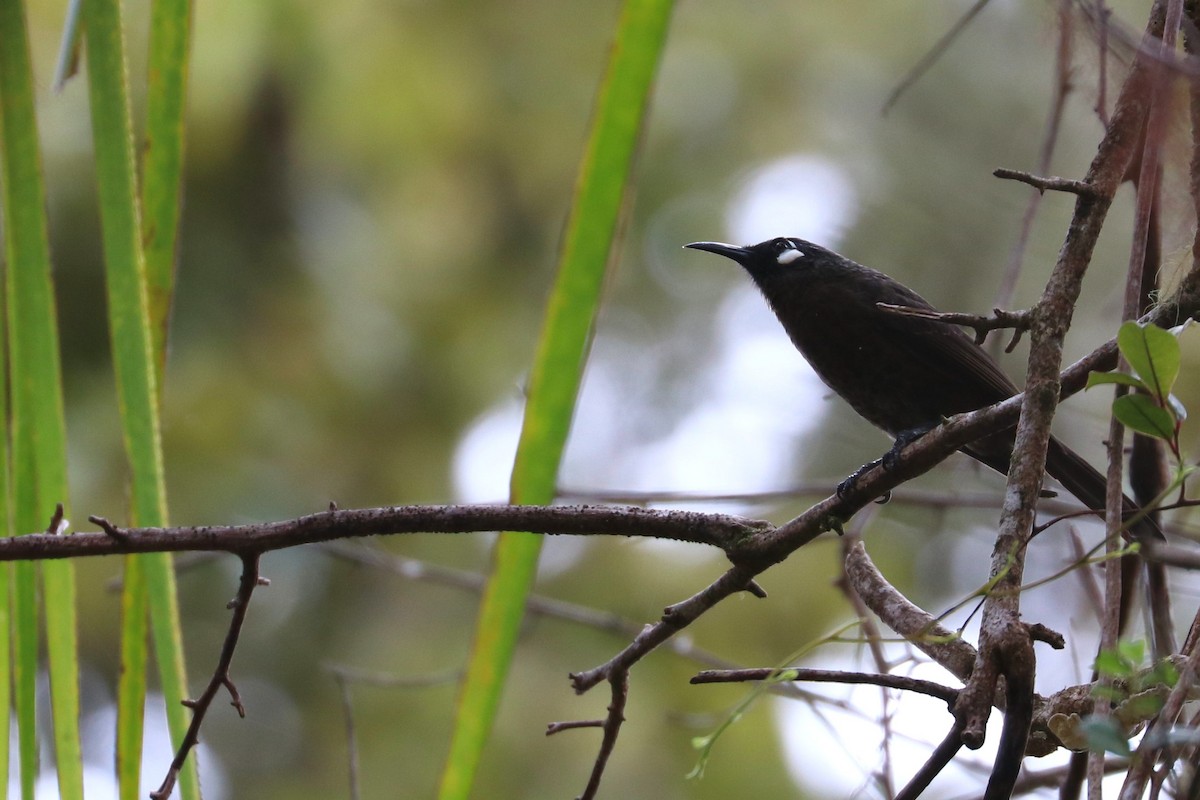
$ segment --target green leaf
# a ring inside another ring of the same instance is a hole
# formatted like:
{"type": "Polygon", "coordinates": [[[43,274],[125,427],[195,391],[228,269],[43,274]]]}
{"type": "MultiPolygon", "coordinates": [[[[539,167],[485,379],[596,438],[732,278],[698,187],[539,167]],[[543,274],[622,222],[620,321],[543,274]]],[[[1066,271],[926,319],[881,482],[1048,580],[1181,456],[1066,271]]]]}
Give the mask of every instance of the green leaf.
{"type": "MultiPolygon", "coordinates": [[[[9,391],[11,404],[6,422],[11,439],[11,508],[5,508],[5,522],[14,526],[8,533],[24,534],[45,529],[56,504],[67,504],[66,443],[59,347],[45,212],[46,201],[35,113],[34,86],[23,5],[19,0],[0,0],[0,167],[6,268],[5,273],[9,391]]],[[[50,677],[52,731],[59,777],[58,796],[69,799],[83,797],[82,762],[79,737],[79,662],[76,632],[74,567],[69,561],[41,565],[50,677]]],[[[19,735],[20,784],[23,797],[32,798],[38,770],[36,697],[38,672],[37,567],[32,564],[16,565],[13,597],[15,702],[19,735]]],[[[4,708],[9,707],[7,684],[0,692],[4,708]]],[[[7,730],[1,740],[7,762],[7,730]]],[[[10,636],[6,625],[0,636],[10,636]]]]}
{"type": "Polygon", "coordinates": [[[1134,667],[1127,658],[1123,657],[1120,653],[1109,650],[1105,650],[1097,654],[1093,667],[1101,676],[1124,678],[1132,676],[1134,672],[1134,667]]]}
{"type": "MultiPolygon", "coordinates": [[[[89,91],[103,239],[110,332],[126,454],[129,462],[132,517],[136,524],[151,526],[167,525],[168,519],[158,411],[158,356],[150,311],[133,148],[133,134],[119,0],[84,0],[84,15],[89,91]]],[[[173,743],[178,747],[188,723],[187,710],[179,705],[186,695],[182,655],[179,645],[177,608],[168,556],[150,556],[143,559],[145,582],[136,570],[121,602],[125,616],[122,656],[134,670],[145,651],[136,641],[144,629],[144,607],[149,606],[173,743]]],[[[144,678],[129,674],[120,688],[121,746],[131,749],[139,723],[131,719],[144,692],[144,678]]],[[[132,797],[136,786],[133,753],[127,751],[117,759],[123,775],[122,797],[132,797]]],[[[182,796],[189,798],[199,797],[194,757],[189,759],[179,779],[182,796]]]]}
{"type": "MultiPolygon", "coordinates": [[[[191,33],[190,0],[157,0],[152,5],[147,81],[145,137],[142,146],[141,184],[142,237],[152,358],[160,404],[181,208],[186,99],[191,33]]],[[[147,659],[146,615],[148,606],[161,686],[166,698],[187,696],[186,669],[172,555],[163,553],[128,557],[123,587],[122,668],[119,695],[118,777],[124,800],[139,798],[140,756],[147,659]]],[[[173,743],[179,745],[190,721],[190,712],[179,703],[168,702],[166,710],[173,743]]],[[[180,796],[185,800],[201,797],[195,757],[189,759],[179,777],[180,796]]]]}
{"type": "Polygon", "coordinates": [[[1173,334],[1154,325],[1141,325],[1135,322],[1125,322],[1119,330],[1117,340],[1119,349],[1134,370],[1150,388],[1152,393],[1164,399],[1170,392],[1178,375],[1181,362],[1180,345],[1173,334]]]}
{"type": "Polygon", "coordinates": [[[1170,441],[1175,431],[1175,420],[1171,413],[1156,404],[1151,396],[1143,394],[1131,394],[1117,398],[1113,404],[1113,413],[1118,420],[1129,428],[1139,433],[1170,441]]]}
{"type": "Polygon", "coordinates": [[[1143,390],[1149,391],[1149,387],[1138,377],[1118,372],[1098,372],[1094,371],[1089,374],[1087,383],[1084,389],[1089,389],[1099,385],[1110,384],[1120,384],[1143,390]]]}
{"type": "Polygon", "coordinates": [[[1161,710],[1165,702],[1163,697],[1153,692],[1144,692],[1131,697],[1122,704],[1121,713],[1123,717],[1130,719],[1149,720],[1161,710]]]}
{"type": "Polygon", "coordinates": [[[1146,655],[1146,644],[1144,639],[1131,639],[1129,640],[1122,640],[1117,643],[1117,651],[1120,656],[1131,669],[1142,663],[1146,655]]]}
{"type": "Polygon", "coordinates": [[[1092,716],[1084,719],[1081,728],[1086,737],[1089,749],[1095,752],[1110,752],[1127,758],[1132,754],[1125,733],[1113,718],[1100,718],[1092,716]]]}
{"type": "Polygon", "coordinates": [[[1113,702],[1120,702],[1127,698],[1129,694],[1127,690],[1114,687],[1102,684],[1094,684],[1090,691],[1092,697],[1102,700],[1107,700],[1113,702]]]}
{"type": "MultiPolygon", "coordinates": [[[[606,73],[593,112],[593,122],[580,169],[558,265],[530,377],[525,415],[512,475],[510,498],[513,503],[548,504],[555,496],[557,475],[573,412],[606,271],[613,254],[619,219],[628,191],[634,157],[641,136],[651,88],[664,45],[672,3],[668,0],[625,0],[606,73]]],[[[527,533],[502,533],[494,549],[492,573],[481,604],[469,666],[458,702],[454,732],[438,793],[443,800],[467,798],[499,703],[540,552],[541,538],[527,533]]]]}

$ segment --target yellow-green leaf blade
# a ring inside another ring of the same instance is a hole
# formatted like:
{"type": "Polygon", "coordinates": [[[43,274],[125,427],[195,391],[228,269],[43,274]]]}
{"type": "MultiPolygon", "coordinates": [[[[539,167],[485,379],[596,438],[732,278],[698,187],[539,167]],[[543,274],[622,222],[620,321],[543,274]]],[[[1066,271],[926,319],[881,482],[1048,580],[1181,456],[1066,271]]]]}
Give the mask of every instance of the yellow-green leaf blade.
{"type": "MultiPolygon", "coordinates": [[[[589,139],[577,181],[574,200],[530,378],[524,421],[513,471],[510,498],[513,503],[548,503],[554,498],[556,478],[583,369],[606,266],[610,258],[650,92],[665,39],[672,3],[667,0],[629,0],[624,4],[607,71],[595,106],[589,139]]],[[[467,797],[498,707],[527,596],[535,575],[541,539],[525,533],[503,533],[496,546],[491,577],[481,605],[468,672],[460,694],[452,743],[443,774],[439,796],[444,800],[467,797]]]]}
{"type": "Polygon", "coordinates": [[[1113,414],[1122,424],[1139,433],[1169,441],[1173,436],[1176,422],[1170,412],[1155,404],[1153,398],[1144,394],[1129,394],[1116,399],[1113,404],[1113,414]]]}
{"type": "MultiPolygon", "coordinates": [[[[166,525],[167,515],[158,412],[157,378],[136,181],[120,6],[116,0],[85,0],[84,15],[91,105],[105,255],[109,320],[125,444],[131,472],[131,490],[134,521],[144,525],[166,525]]],[[[167,642],[158,642],[172,739],[178,745],[187,723],[186,712],[178,705],[183,698],[182,657],[177,644],[178,625],[171,623],[176,601],[156,603],[164,593],[175,590],[165,559],[147,559],[147,588],[155,637],[166,636],[167,642]]],[[[194,761],[190,759],[180,782],[184,797],[198,797],[194,761]]],[[[123,727],[127,738],[136,686],[125,686],[123,727]]],[[[122,648],[126,657],[137,658],[136,648],[128,641],[122,648]]],[[[137,634],[137,627],[130,627],[129,638],[137,634]]],[[[141,598],[129,597],[131,606],[141,598]]]]}
{"type": "MultiPolygon", "coordinates": [[[[9,428],[11,435],[12,492],[11,523],[16,534],[45,528],[57,503],[67,503],[65,431],[58,338],[45,214],[46,205],[35,114],[34,87],[23,8],[19,0],[0,0],[0,140],[5,242],[7,261],[6,292],[9,373],[12,377],[9,428]]],[[[69,562],[43,565],[52,713],[61,798],[82,797],[82,761],[79,740],[79,667],[75,623],[74,568],[69,562]]],[[[17,566],[13,599],[15,622],[15,681],[22,796],[32,798],[38,767],[35,696],[38,665],[36,569],[32,564],[17,566]]]]}
{"type": "MultiPolygon", "coordinates": [[[[191,33],[190,0],[162,0],[152,5],[147,87],[145,140],[142,149],[142,239],[146,270],[147,304],[153,362],[160,401],[172,297],[181,205],[186,103],[191,33]]],[[[128,558],[123,592],[122,679],[119,694],[119,744],[118,775],[123,800],[134,800],[138,793],[143,711],[146,687],[147,643],[147,602],[153,619],[151,625],[164,697],[177,699],[186,696],[186,672],[173,562],[170,554],[152,554],[128,558]]],[[[167,717],[173,740],[177,745],[187,728],[189,711],[176,702],[167,702],[167,717]]],[[[185,765],[178,783],[181,798],[188,800],[201,796],[194,758],[185,765]]]]}
{"type": "Polygon", "coordinates": [[[1165,398],[1170,393],[1178,374],[1181,363],[1181,353],[1179,343],[1173,334],[1155,325],[1142,325],[1131,321],[1123,324],[1118,332],[1118,347],[1135,372],[1159,398],[1165,398]]]}

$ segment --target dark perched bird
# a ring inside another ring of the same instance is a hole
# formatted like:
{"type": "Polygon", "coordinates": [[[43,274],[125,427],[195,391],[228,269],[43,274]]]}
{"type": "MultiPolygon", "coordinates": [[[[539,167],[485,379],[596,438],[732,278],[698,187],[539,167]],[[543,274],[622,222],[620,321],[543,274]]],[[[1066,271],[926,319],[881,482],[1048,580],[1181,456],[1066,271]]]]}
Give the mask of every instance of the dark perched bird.
{"type": "MultiPolygon", "coordinates": [[[[933,306],[915,292],[886,275],[803,239],[777,238],[747,247],[700,241],[685,247],[716,253],[736,261],[750,274],[793,342],[823,381],[867,420],[891,435],[900,447],[939,424],[943,418],[989,406],[1015,395],[1019,391],[990,355],[955,325],[880,309],[881,303],[934,312],[933,306]]],[[[1104,509],[1106,478],[1075,452],[1052,437],[1047,453],[1046,471],[1090,509],[1104,509]]],[[[1007,474],[1015,439],[1013,429],[975,441],[961,450],[1002,474],[1007,474]]],[[[1162,538],[1159,527],[1149,520],[1137,533],[1162,538]]]]}
{"type": "MultiPolygon", "coordinates": [[[[935,308],[920,295],[884,274],[810,242],[795,238],[777,238],[743,248],[715,242],[695,242],[685,247],[716,253],[736,261],[750,274],[794,344],[824,382],[866,419],[896,439],[891,455],[947,417],[989,406],[1019,393],[1017,388],[988,353],[954,324],[883,310],[879,303],[935,312],[935,308]]],[[[1047,450],[1046,471],[1086,506],[1096,511],[1105,508],[1106,478],[1075,452],[1052,437],[1047,450]]],[[[1175,651],[1168,590],[1163,564],[1151,564],[1148,572],[1155,650],[1160,657],[1175,651]]],[[[1012,429],[971,442],[961,451],[1003,474],[1008,472],[1016,432],[1012,429]]],[[[1124,629],[1137,562],[1126,559],[1121,621],[1124,629]]],[[[1155,519],[1146,517],[1133,528],[1138,540],[1165,538],[1155,519]]],[[[1134,501],[1125,498],[1126,515],[1138,509],[1134,501]]]]}

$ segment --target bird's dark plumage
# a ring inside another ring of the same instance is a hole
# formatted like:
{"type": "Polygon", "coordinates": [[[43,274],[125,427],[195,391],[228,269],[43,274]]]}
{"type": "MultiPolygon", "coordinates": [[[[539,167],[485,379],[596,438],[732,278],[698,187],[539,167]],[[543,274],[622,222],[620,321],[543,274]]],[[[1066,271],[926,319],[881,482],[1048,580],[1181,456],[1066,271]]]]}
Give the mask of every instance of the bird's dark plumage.
{"type": "MultiPolygon", "coordinates": [[[[744,248],[715,242],[694,242],[686,247],[720,254],[739,263],[752,277],[793,342],[824,382],[865,418],[897,439],[897,446],[939,424],[943,418],[992,405],[1016,394],[1018,389],[988,354],[955,325],[880,309],[880,303],[931,311],[935,308],[915,292],[887,276],[803,239],[777,238],[744,248]]],[[[1099,511],[1105,507],[1107,481],[1100,472],[1056,439],[1050,438],[1045,470],[1086,506],[1099,511]]],[[[1159,657],[1175,651],[1168,589],[1163,564],[1151,563],[1148,571],[1155,651],[1159,657]]],[[[972,442],[961,450],[1000,473],[1008,473],[1014,442],[1013,429],[972,442]]],[[[1164,538],[1154,517],[1145,516],[1132,531],[1140,541],[1164,538]]],[[[1126,569],[1120,628],[1125,628],[1136,569],[1126,569]]],[[[1124,511],[1128,514],[1138,507],[1126,497],[1124,511]]]]}
{"type": "MultiPolygon", "coordinates": [[[[686,247],[720,254],[737,262],[750,274],[793,342],[823,381],[867,420],[900,440],[938,425],[943,418],[989,406],[1017,394],[1019,390],[988,353],[958,327],[939,321],[901,314],[878,308],[880,303],[931,311],[935,308],[915,292],[886,275],[803,239],[777,238],[744,248],[715,242],[694,242],[686,247]]],[[[1095,468],[1056,439],[1050,440],[1046,471],[1090,509],[1104,509],[1106,480],[1095,468]]],[[[1003,474],[1008,472],[1014,438],[1012,430],[970,443],[962,451],[1003,474]]],[[[1148,522],[1142,533],[1162,537],[1157,525],[1148,522]]]]}

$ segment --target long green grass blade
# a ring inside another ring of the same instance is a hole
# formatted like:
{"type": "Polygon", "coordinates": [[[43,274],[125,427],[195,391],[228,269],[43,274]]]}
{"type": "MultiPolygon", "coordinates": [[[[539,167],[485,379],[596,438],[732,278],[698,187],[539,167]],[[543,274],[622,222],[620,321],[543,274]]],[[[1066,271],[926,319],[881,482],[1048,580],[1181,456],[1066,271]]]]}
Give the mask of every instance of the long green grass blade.
{"type": "MultiPolygon", "coordinates": [[[[14,696],[13,701],[18,727],[18,757],[20,794],[24,800],[34,800],[39,766],[39,755],[36,706],[38,664],[38,645],[36,564],[21,561],[13,566],[12,602],[14,623],[14,696]]],[[[13,473],[14,510],[21,503],[16,494],[20,481],[17,477],[21,467],[14,462],[13,473]]],[[[12,453],[15,459],[17,447],[14,440],[12,453]]]]}
{"type": "MultiPolygon", "coordinates": [[[[166,525],[167,511],[158,411],[158,373],[146,279],[146,269],[136,184],[121,11],[118,0],[85,0],[84,11],[88,73],[105,255],[108,304],[119,400],[127,454],[130,462],[133,518],[140,525],[166,525]]],[[[177,610],[169,561],[161,557],[143,561],[144,577],[136,566],[123,603],[127,628],[121,651],[126,664],[145,663],[145,653],[139,651],[145,617],[137,609],[149,601],[154,634],[158,643],[168,714],[174,741],[178,743],[186,726],[186,711],[179,704],[185,693],[177,610]]],[[[122,795],[127,797],[133,784],[134,740],[141,738],[132,717],[144,691],[144,676],[133,676],[121,686],[119,734],[124,751],[119,767],[122,771],[122,795]]],[[[194,764],[190,762],[180,782],[185,797],[199,796],[194,764]]],[[[162,174],[156,174],[155,185],[162,182],[162,174]]]]}
{"type": "MultiPolygon", "coordinates": [[[[181,204],[185,109],[189,58],[191,11],[188,0],[161,0],[152,6],[147,92],[147,123],[142,152],[142,240],[146,272],[148,314],[156,384],[161,398],[181,204]]],[[[123,588],[122,675],[118,703],[118,777],[123,800],[137,798],[146,685],[147,604],[153,619],[153,632],[164,696],[173,699],[186,697],[186,673],[172,556],[166,553],[127,558],[123,588]]],[[[174,743],[179,744],[189,721],[185,707],[169,699],[166,712],[174,743]]],[[[194,758],[181,773],[178,785],[182,800],[192,800],[201,796],[194,758]]]]}
{"type": "MultiPolygon", "coordinates": [[[[577,181],[572,211],[563,243],[555,285],[550,298],[531,375],[524,421],[512,477],[510,498],[513,503],[548,503],[554,499],[556,478],[575,403],[607,265],[612,254],[622,208],[657,66],[663,49],[672,3],[668,0],[627,0],[623,8],[606,73],[596,104],[589,139],[577,181]]],[[[498,706],[511,661],[527,595],[535,576],[541,538],[526,533],[503,533],[496,546],[491,577],[481,605],[468,673],[460,694],[454,733],[440,788],[441,799],[467,798],[498,706]]]]}
{"type": "Polygon", "coordinates": [[[184,146],[184,120],[189,61],[191,10],[189,0],[158,0],[152,7],[147,99],[147,124],[142,154],[142,210],[144,217],[143,240],[146,268],[148,303],[155,361],[160,379],[165,358],[168,323],[173,293],[175,259],[181,210],[181,193],[184,146]]]}
{"type": "Polygon", "coordinates": [[[147,667],[148,639],[146,578],[143,561],[135,556],[127,556],[124,560],[121,606],[122,621],[120,651],[120,672],[117,697],[116,766],[120,800],[136,800],[141,797],[140,776],[143,750],[145,697],[147,689],[147,667]]]}
{"type": "MultiPolygon", "coordinates": [[[[38,145],[31,64],[22,6],[18,0],[0,0],[0,91],[2,128],[5,232],[8,261],[7,294],[13,481],[12,525],[23,534],[45,527],[55,504],[67,502],[65,430],[58,337],[52,285],[40,153],[38,145]]],[[[79,664],[76,635],[74,568],[69,562],[42,565],[55,746],[60,798],[82,798],[82,760],[79,738],[79,664]]],[[[16,702],[19,731],[22,796],[32,797],[37,771],[35,696],[37,671],[36,572],[32,564],[18,566],[14,610],[16,617],[16,702]]]]}

